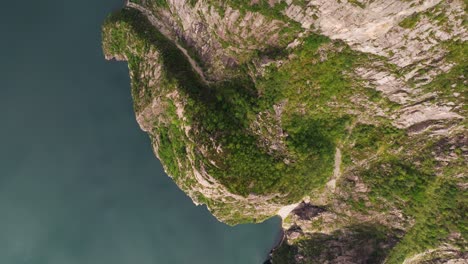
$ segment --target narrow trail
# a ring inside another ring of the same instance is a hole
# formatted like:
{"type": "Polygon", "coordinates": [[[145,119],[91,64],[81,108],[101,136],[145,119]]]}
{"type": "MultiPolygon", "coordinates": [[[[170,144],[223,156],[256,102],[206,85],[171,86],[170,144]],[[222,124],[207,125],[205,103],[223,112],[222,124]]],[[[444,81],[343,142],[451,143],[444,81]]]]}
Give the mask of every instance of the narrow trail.
{"type": "Polygon", "coordinates": [[[162,34],[167,38],[173,41],[176,46],[184,55],[188,60],[194,70],[200,77],[202,81],[206,84],[210,84],[213,82],[208,81],[205,77],[202,69],[196,62],[189,54],[187,50],[176,42],[173,37],[170,31],[165,27],[163,23],[154,16],[151,11],[142,6],[129,1],[127,1],[126,6],[137,10],[144,14],[153,26],[162,34]]]}
{"type": "Polygon", "coordinates": [[[340,170],[342,158],[341,151],[339,148],[336,148],[335,156],[334,171],[334,178],[337,179],[340,177],[341,172],[340,170]]]}
{"type": "Polygon", "coordinates": [[[339,178],[340,178],[341,174],[341,167],[342,157],[341,150],[338,148],[336,148],[335,156],[334,160],[335,159],[333,175],[331,179],[327,184],[327,186],[330,190],[331,192],[335,192],[336,187],[336,183],[339,178]]]}

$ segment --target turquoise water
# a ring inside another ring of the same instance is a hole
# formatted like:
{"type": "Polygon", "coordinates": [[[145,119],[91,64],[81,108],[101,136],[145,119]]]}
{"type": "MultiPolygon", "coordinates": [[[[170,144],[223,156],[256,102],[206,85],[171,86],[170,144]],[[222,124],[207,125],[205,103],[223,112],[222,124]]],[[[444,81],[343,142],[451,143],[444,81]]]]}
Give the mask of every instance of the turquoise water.
{"type": "Polygon", "coordinates": [[[147,136],[138,128],[132,110],[128,73],[125,63],[105,62],[100,46],[100,25],[107,14],[121,6],[123,1],[107,0],[83,0],[3,1],[0,10],[0,211],[0,264],[152,264],[179,263],[206,264],[215,263],[238,264],[261,263],[279,235],[279,219],[273,219],[263,224],[229,227],[216,221],[204,207],[196,207],[186,195],[178,189],[164,173],[159,162],[154,157],[147,136]]]}

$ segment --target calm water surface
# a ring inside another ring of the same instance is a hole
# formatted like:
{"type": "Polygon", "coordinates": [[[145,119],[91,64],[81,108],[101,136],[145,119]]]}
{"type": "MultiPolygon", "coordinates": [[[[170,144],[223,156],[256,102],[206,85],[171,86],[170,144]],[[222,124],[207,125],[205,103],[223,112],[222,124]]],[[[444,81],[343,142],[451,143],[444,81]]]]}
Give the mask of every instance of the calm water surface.
{"type": "Polygon", "coordinates": [[[0,264],[156,264],[175,263],[206,264],[215,263],[238,264],[261,263],[277,238],[279,231],[279,220],[274,219],[260,225],[245,225],[232,228],[216,221],[204,207],[195,207],[187,196],[176,187],[164,173],[159,162],[154,158],[147,136],[138,129],[132,110],[128,74],[125,63],[104,62],[100,46],[100,25],[107,14],[121,6],[123,1],[111,0],[35,0],[9,1],[1,0],[0,15],[0,252],[0,264]]]}

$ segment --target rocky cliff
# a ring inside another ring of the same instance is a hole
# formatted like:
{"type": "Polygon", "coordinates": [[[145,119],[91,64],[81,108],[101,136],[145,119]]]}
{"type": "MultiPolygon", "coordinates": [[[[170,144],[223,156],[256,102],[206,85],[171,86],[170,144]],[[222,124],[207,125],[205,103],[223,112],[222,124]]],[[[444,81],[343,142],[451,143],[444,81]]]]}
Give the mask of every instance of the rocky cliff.
{"type": "Polygon", "coordinates": [[[141,128],[149,134],[156,154],[175,183],[191,197],[196,204],[205,204],[218,219],[229,224],[261,221],[275,215],[282,216],[286,236],[280,246],[273,251],[268,262],[275,263],[466,263],[467,217],[466,175],[468,154],[466,125],[467,55],[466,1],[411,0],[132,0],[122,10],[110,15],[103,26],[103,48],[107,59],[128,60],[136,116],[141,128]]]}

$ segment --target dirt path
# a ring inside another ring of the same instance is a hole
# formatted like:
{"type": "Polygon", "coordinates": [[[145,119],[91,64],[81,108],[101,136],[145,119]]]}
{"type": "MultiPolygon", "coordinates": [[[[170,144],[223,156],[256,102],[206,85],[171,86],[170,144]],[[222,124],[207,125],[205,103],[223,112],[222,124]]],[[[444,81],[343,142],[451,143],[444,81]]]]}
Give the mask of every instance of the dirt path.
{"type": "Polygon", "coordinates": [[[167,38],[173,41],[173,42],[177,47],[185,56],[188,60],[194,70],[200,77],[205,84],[210,84],[211,82],[206,79],[204,75],[203,71],[199,65],[197,64],[195,60],[191,58],[186,49],[177,43],[174,39],[171,33],[165,26],[165,25],[154,16],[151,11],[140,5],[127,1],[126,6],[133,8],[139,11],[146,16],[153,26],[161,33],[167,38]]]}
{"type": "Polygon", "coordinates": [[[342,157],[341,150],[338,148],[336,148],[335,157],[334,156],[335,161],[334,166],[334,178],[337,179],[340,177],[341,173],[340,169],[341,165],[342,157]]]}
{"type": "Polygon", "coordinates": [[[336,181],[340,178],[341,174],[341,167],[342,157],[341,150],[338,148],[336,148],[335,156],[334,159],[335,159],[333,176],[332,176],[331,180],[327,183],[327,187],[329,188],[331,192],[334,192],[336,187],[336,181]]]}

